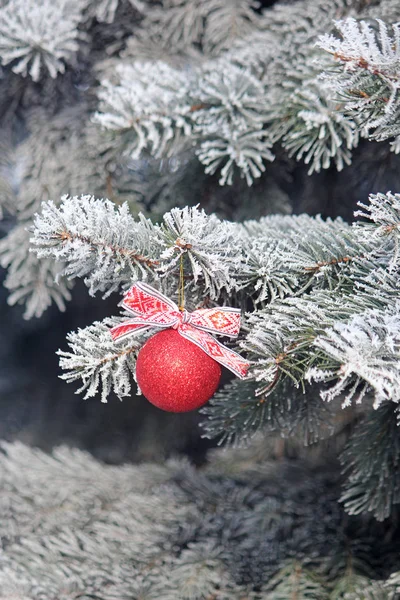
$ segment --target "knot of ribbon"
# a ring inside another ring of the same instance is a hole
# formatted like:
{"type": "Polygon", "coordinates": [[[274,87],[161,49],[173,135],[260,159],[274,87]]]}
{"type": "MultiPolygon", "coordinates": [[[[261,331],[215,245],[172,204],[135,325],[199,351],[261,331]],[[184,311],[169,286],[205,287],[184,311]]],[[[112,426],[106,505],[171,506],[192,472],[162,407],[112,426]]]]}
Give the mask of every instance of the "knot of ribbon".
{"type": "Polygon", "coordinates": [[[198,309],[190,313],[185,310],[181,311],[176,304],[157,290],[145,283],[139,282],[131,287],[125,295],[121,305],[134,317],[116,326],[111,329],[111,335],[114,341],[118,341],[141,330],[153,327],[164,329],[169,328],[175,328],[180,335],[198,346],[212,358],[241,378],[246,376],[250,364],[237,353],[223,345],[210,334],[211,333],[233,337],[238,335],[240,328],[240,309],[225,307],[218,307],[207,309],[198,309]]]}

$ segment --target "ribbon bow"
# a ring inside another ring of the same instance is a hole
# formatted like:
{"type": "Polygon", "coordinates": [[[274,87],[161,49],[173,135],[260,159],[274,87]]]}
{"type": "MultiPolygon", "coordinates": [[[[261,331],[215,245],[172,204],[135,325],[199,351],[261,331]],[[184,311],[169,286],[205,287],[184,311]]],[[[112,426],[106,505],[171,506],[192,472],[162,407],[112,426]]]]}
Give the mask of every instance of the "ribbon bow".
{"type": "Polygon", "coordinates": [[[208,309],[199,309],[190,314],[185,310],[181,311],[176,304],[151,286],[142,282],[138,282],[126,293],[121,305],[135,317],[112,328],[111,334],[114,341],[118,341],[136,332],[150,327],[167,328],[174,328],[182,336],[198,346],[212,358],[230,370],[240,378],[244,378],[249,367],[249,363],[242,358],[239,354],[228,348],[215,339],[209,332],[234,337],[238,335],[240,328],[240,310],[228,307],[219,307],[208,309]]]}

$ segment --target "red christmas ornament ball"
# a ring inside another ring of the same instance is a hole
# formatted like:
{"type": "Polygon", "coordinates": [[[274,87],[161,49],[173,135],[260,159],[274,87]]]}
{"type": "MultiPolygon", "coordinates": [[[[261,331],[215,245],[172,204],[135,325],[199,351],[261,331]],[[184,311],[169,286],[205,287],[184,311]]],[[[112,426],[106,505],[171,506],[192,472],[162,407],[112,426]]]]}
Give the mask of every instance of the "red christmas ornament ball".
{"type": "Polygon", "coordinates": [[[183,337],[174,329],[167,329],[157,333],[146,342],[139,352],[136,367],[136,377],[138,385],[149,402],[161,409],[170,412],[185,412],[197,409],[202,406],[210,399],[217,389],[221,375],[221,366],[196,345],[183,337]]]}

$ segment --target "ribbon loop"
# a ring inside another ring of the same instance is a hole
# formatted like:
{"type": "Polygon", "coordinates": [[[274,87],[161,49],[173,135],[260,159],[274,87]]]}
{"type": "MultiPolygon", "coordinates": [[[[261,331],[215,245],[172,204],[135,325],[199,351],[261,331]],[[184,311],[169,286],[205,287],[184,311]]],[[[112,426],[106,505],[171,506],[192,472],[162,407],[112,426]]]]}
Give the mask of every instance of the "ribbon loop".
{"type": "Polygon", "coordinates": [[[111,334],[114,341],[118,341],[141,330],[151,327],[176,329],[182,336],[198,346],[211,357],[241,378],[245,377],[250,365],[238,354],[217,341],[210,333],[235,337],[239,334],[240,326],[240,310],[228,307],[217,307],[209,309],[199,309],[191,313],[179,310],[178,306],[160,292],[144,282],[138,282],[132,286],[125,295],[121,304],[134,318],[126,321],[112,328],[111,334]]]}

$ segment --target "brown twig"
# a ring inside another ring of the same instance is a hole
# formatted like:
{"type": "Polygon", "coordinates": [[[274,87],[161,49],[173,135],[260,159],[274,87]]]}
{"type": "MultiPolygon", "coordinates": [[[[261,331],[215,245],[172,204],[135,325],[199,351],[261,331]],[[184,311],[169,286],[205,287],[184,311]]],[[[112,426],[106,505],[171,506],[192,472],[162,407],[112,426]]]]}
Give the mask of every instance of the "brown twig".
{"type": "Polygon", "coordinates": [[[80,234],[73,234],[67,231],[63,231],[57,235],[63,243],[78,240],[95,248],[105,249],[109,249],[116,254],[120,254],[132,260],[143,263],[149,268],[153,268],[159,265],[159,261],[154,260],[137,253],[132,250],[130,250],[109,244],[105,244],[100,242],[96,242],[87,237],[80,234]]]}
{"type": "Polygon", "coordinates": [[[350,262],[356,258],[364,258],[360,256],[351,257],[347,256],[344,257],[331,259],[330,261],[321,261],[310,267],[305,267],[304,270],[308,272],[314,272],[325,266],[332,266],[337,264],[346,263],[350,262]]]}
{"type": "Polygon", "coordinates": [[[178,250],[176,249],[179,248],[183,250],[188,250],[192,248],[192,244],[188,243],[180,238],[177,238],[175,241],[175,246],[178,247],[174,249],[178,250]]]}
{"type": "Polygon", "coordinates": [[[102,365],[107,363],[118,359],[125,355],[129,355],[137,350],[137,348],[130,348],[125,350],[111,356],[106,357],[101,360],[99,364],[102,365]]]}
{"type": "Polygon", "coordinates": [[[391,76],[383,72],[376,68],[370,68],[370,64],[367,60],[362,57],[355,59],[357,58],[347,56],[339,52],[331,52],[327,51],[332,54],[335,60],[339,60],[343,62],[353,62],[357,66],[362,69],[368,70],[374,75],[383,77],[391,81],[398,82],[399,78],[395,76],[391,76]]]}

